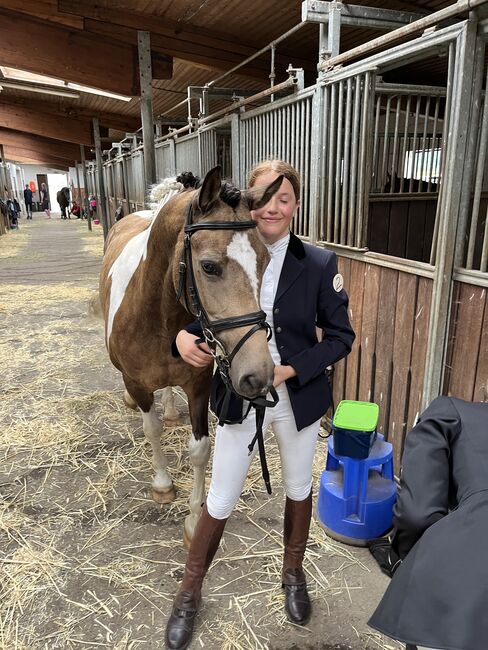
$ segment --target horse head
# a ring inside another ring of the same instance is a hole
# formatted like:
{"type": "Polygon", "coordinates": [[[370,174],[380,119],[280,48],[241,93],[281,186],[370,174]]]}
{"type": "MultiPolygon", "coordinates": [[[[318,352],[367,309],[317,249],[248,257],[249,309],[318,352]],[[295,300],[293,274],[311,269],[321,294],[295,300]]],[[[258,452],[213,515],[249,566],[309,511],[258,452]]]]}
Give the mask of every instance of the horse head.
{"type": "Polygon", "coordinates": [[[195,314],[199,316],[207,335],[219,355],[230,363],[228,375],[236,392],[250,399],[267,392],[273,382],[274,366],[267,344],[267,330],[264,326],[264,313],[260,311],[259,300],[261,281],[269,259],[266,248],[253,225],[251,211],[267,203],[281,185],[282,176],[258,194],[242,192],[228,183],[222,183],[220,166],[208,172],[199,190],[193,192],[187,210],[187,224],[179,239],[173,272],[175,288],[181,283],[181,261],[186,271],[186,287],[180,300],[195,314]]]}

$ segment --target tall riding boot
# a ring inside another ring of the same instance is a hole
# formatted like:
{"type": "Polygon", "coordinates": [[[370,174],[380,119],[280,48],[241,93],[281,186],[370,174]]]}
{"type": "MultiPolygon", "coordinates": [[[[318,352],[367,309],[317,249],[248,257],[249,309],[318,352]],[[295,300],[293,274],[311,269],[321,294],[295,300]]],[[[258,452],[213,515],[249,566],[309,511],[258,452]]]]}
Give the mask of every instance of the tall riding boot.
{"type": "Polygon", "coordinates": [[[203,580],[218,548],[227,519],[219,520],[212,517],[208,512],[206,505],[204,505],[194,533],[187,559],[183,579],[174,601],[172,612],[167,624],[165,639],[166,647],[172,650],[185,650],[191,642],[195,617],[201,602],[201,589],[203,580]]]}
{"type": "Polygon", "coordinates": [[[282,575],[282,585],[285,590],[285,611],[289,620],[297,625],[305,625],[311,617],[311,605],[307,590],[306,580],[302,565],[308,537],[312,511],[312,493],[304,501],[293,501],[287,497],[286,502],[284,520],[284,557],[282,575]]]}

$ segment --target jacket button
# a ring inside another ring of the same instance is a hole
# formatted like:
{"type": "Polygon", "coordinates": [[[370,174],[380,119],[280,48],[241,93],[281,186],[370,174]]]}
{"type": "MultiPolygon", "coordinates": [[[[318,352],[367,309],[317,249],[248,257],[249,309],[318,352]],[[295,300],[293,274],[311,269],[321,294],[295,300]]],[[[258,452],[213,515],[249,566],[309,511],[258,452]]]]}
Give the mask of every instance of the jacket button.
{"type": "Polygon", "coordinates": [[[276,333],[280,333],[282,332],[282,328],[278,326],[276,329],[276,333]]]}
{"type": "Polygon", "coordinates": [[[280,311],[279,308],[275,308],[273,312],[275,314],[279,314],[280,311]]]}

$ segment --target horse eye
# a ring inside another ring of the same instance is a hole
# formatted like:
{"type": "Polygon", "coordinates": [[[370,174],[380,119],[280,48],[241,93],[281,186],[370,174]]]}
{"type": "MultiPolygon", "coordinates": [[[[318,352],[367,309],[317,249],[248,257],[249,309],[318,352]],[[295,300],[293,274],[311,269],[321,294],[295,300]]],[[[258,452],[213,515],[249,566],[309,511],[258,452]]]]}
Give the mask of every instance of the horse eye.
{"type": "Polygon", "coordinates": [[[207,261],[202,261],[201,266],[204,272],[208,275],[220,276],[221,274],[221,270],[219,266],[213,262],[207,261]]]}

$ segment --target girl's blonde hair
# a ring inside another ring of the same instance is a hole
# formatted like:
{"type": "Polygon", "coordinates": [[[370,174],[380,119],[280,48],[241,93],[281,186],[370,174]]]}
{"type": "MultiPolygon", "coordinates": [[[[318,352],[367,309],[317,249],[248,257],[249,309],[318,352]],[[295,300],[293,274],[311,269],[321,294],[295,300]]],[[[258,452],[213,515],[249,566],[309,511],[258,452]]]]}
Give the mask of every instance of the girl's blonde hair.
{"type": "Polygon", "coordinates": [[[300,176],[297,170],[291,165],[281,160],[265,160],[255,166],[250,172],[248,180],[248,186],[253,187],[260,176],[270,172],[274,172],[287,178],[291,184],[293,188],[296,200],[299,200],[300,196],[300,184],[301,186],[300,176]]]}

